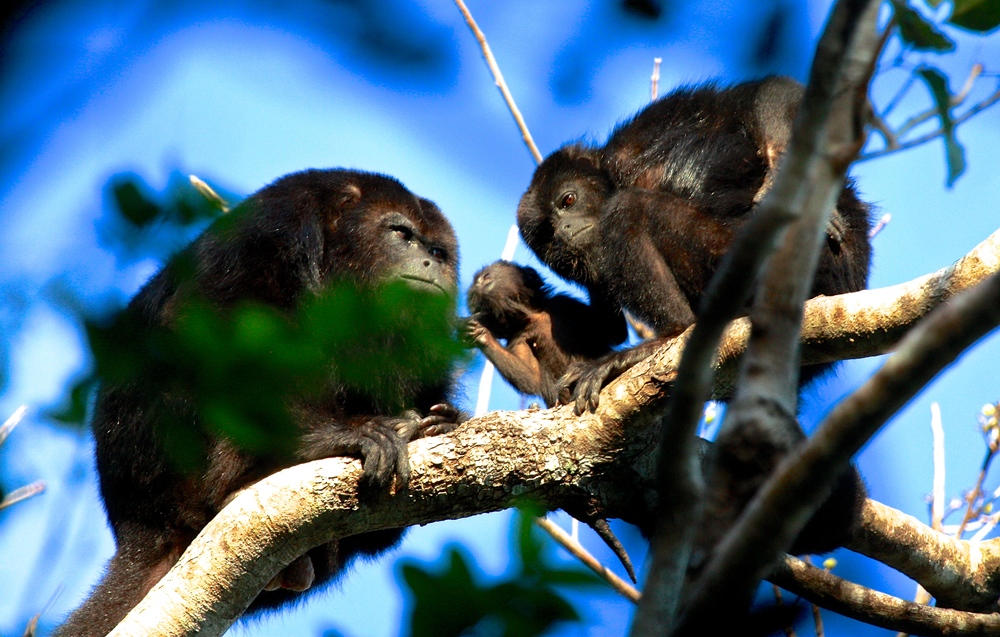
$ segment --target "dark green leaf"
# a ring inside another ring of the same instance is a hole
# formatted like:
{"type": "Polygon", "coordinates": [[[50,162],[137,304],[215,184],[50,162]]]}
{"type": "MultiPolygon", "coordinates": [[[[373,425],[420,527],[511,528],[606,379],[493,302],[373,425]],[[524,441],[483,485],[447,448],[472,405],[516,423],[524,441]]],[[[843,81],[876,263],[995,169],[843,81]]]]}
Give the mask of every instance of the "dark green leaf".
{"type": "Polygon", "coordinates": [[[112,185],[113,195],[119,211],[124,218],[137,227],[142,227],[163,216],[163,210],[144,193],[140,189],[138,181],[130,179],[126,181],[119,181],[112,185]]]}
{"type": "Polygon", "coordinates": [[[68,424],[79,425],[84,425],[92,395],[97,383],[97,378],[92,374],[88,374],[75,382],[69,392],[69,399],[65,401],[63,406],[53,411],[49,412],[49,416],[55,420],[68,424]]]}
{"type": "Polygon", "coordinates": [[[1000,0],[954,0],[952,12],[947,22],[955,26],[983,34],[994,29],[1000,24],[1000,0]]]}
{"type": "Polygon", "coordinates": [[[955,43],[928,21],[918,12],[901,0],[892,0],[893,5],[900,36],[904,42],[917,50],[945,52],[955,49],[955,43]]]}
{"type": "Polygon", "coordinates": [[[948,173],[947,184],[950,188],[965,169],[964,149],[955,137],[955,124],[951,114],[951,95],[948,89],[947,78],[937,69],[930,67],[922,67],[916,70],[920,77],[927,85],[935,103],[941,125],[941,129],[945,144],[948,173]]]}

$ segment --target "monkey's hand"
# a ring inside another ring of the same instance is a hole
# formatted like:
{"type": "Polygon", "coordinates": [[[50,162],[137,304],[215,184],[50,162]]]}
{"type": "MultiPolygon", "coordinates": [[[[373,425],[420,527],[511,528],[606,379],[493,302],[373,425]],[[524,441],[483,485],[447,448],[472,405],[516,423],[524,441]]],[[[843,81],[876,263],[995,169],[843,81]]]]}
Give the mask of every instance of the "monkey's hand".
{"type": "Polygon", "coordinates": [[[604,386],[653,353],[664,339],[652,339],[630,349],[610,353],[594,361],[580,361],[573,363],[558,381],[557,388],[560,404],[568,404],[572,398],[575,414],[580,415],[586,411],[595,411],[600,401],[600,392],[604,386]]]}
{"type": "Polygon", "coordinates": [[[495,340],[491,333],[473,316],[465,320],[462,326],[461,333],[465,341],[472,347],[482,348],[495,340]]]}
{"type": "Polygon", "coordinates": [[[413,433],[411,440],[424,437],[441,435],[450,432],[467,419],[467,415],[449,403],[434,404],[430,409],[430,414],[422,418],[417,428],[413,433]]]}
{"type": "Polygon", "coordinates": [[[405,487],[409,479],[410,472],[407,448],[407,443],[422,426],[426,429],[430,424],[422,425],[426,418],[415,410],[409,410],[397,417],[376,416],[351,419],[346,422],[317,421],[302,437],[300,455],[303,461],[340,456],[358,456],[362,458],[363,471],[359,484],[361,490],[371,493],[381,492],[390,487],[395,479],[399,488],[405,487]]]}

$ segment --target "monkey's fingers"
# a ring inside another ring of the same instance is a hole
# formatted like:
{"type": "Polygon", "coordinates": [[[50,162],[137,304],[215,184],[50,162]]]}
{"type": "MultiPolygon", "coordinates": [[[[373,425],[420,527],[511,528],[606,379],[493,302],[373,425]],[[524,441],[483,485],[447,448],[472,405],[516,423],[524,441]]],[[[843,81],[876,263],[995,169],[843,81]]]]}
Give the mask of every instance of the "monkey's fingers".
{"type": "Polygon", "coordinates": [[[613,532],[605,519],[598,518],[590,521],[588,524],[613,552],[620,561],[630,578],[632,582],[638,584],[633,565],[628,554],[619,540],[613,532]]]}
{"type": "Polygon", "coordinates": [[[430,408],[430,414],[422,419],[414,438],[440,435],[447,433],[453,430],[462,422],[466,419],[464,414],[460,410],[448,403],[439,403],[430,408]]]}
{"type": "Polygon", "coordinates": [[[363,491],[383,491],[389,487],[395,478],[399,487],[403,488],[408,484],[410,472],[406,440],[397,431],[401,420],[410,421],[411,417],[402,419],[391,419],[367,422],[358,433],[360,437],[359,443],[361,455],[363,456],[363,471],[359,485],[363,491]]]}

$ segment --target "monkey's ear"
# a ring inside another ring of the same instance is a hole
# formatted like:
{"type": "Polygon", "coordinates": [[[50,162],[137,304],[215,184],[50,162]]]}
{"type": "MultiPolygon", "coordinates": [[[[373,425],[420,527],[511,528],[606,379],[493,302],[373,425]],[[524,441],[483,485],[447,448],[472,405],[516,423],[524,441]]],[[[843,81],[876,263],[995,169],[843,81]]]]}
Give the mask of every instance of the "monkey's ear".
{"type": "Polygon", "coordinates": [[[356,183],[350,182],[344,183],[344,185],[337,199],[337,205],[339,209],[346,208],[355,205],[361,200],[362,194],[361,188],[356,183]]]}

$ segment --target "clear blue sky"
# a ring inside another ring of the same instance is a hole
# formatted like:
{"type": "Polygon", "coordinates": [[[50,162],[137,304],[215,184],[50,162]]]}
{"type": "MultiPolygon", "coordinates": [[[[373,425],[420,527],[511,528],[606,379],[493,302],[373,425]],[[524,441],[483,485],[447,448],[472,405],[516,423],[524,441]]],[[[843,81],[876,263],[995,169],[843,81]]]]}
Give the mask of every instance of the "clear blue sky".
{"type": "MultiPolygon", "coordinates": [[[[110,175],[130,171],[161,190],[171,175],[194,173],[229,193],[246,195],[284,174],[309,167],[350,167],[393,174],[414,191],[437,202],[456,228],[460,240],[463,289],[477,268],[497,258],[534,165],[453,2],[390,0],[379,5],[343,0],[329,3],[196,2],[42,2],[10,36],[0,70],[0,348],[8,367],[0,417],[27,403],[33,411],[0,451],[0,479],[7,490],[43,477],[47,493],[0,514],[0,635],[14,635],[58,593],[41,621],[45,630],[79,603],[114,549],[96,493],[89,435],[52,426],[39,414],[85,364],[77,324],[58,304],[66,289],[93,306],[130,296],[158,267],[155,261],[119,262],[99,245],[95,224],[104,207],[104,187],[110,175]]],[[[803,79],[829,2],[672,2],[658,21],[626,15],[617,2],[470,1],[470,8],[481,24],[543,154],[580,137],[602,142],[614,124],[648,102],[652,58],[663,57],[661,89],[714,79],[731,82],[775,71],[803,79]],[[770,49],[761,48],[761,15],[779,6],[790,11],[770,49]]],[[[894,219],[875,240],[872,287],[902,282],[950,264],[998,228],[1000,108],[961,127],[969,168],[953,189],[946,189],[941,141],[854,168],[862,195],[894,219]]],[[[886,428],[858,459],[874,498],[925,519],[931,460],[928,404],[941,402],[946,432],[949,495],[971,485],[984,451],[974,418],[981,404],[1000,399],[1000,340],[994,335],[949,370],[886,428]]],[[[501,574],[506,567],[508,515],[500,514],[413,529],[398,552],[357,568],[334,590],[289,613],[235,631],[252,635],[317,634],[334,627],[349,635],[395,635],[403,607],[394,580],[393,561],[403,555],[433,560],[447,540],[469,545],[483,573],[501,574]]],[[[580,600],[589,624],[565,634],[621,635],[631,608],[611,593],[580,600]]],[[[872,371],[879,361],[850,362],[805,400],[813,420],[872,371]]],[[[958,34],[959,52],[927,60],[944,65],[959,85],[973,61],[1000,61],[998,35],[976,39],[958,34]]],[[[875,573],[862,558],[840,551],[837,573],[908,598],[913,584],[884,569],[875,573]]],[[[901,81],[902,70],[878,76],[874,95],[884,103],[901,81]]],[[[897,110],[901,118],[927,107],[929,100],[919,85],[897,110]]],[[[519,398],[497,380],[492,408],[518,408],[519,398]]],[[[619,532],[637,558],[645,551],[636,533],[622,525],[619,532]]],[[[481,361],[463,379],[471,409],[481,361]]],[[[827,616],[829,634],[849,634],[858,627],[827,616]]],[[[606,557],[598,540],[583,530],[585,544],[606,557]]],[[[514,260],[534,263],[522,245],[514,260]]]]}

